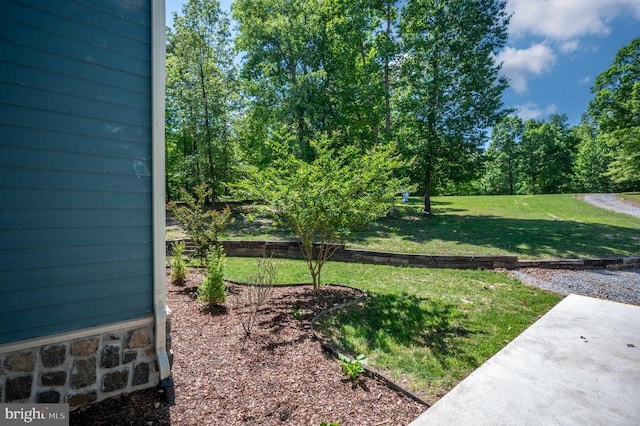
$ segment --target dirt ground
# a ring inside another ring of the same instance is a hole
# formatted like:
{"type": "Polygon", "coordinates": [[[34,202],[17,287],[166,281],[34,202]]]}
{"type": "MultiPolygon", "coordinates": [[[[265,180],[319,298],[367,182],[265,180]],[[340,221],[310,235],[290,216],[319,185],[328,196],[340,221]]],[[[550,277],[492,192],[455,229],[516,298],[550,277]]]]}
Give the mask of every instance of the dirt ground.
{"type": "Polygon", "coordinates": [[[193,270],[184,288],[167,283],[167,301],[172,310],[172,340],[174,359],[172,374],[175,385],[175,404],[166,403],[154,388],[101,402],[71,413],[71,425],[319,425],[323,422],[338,422],[340,426],[357,425],[407,425],[427,408],[375,379],[364,377],[356,384],[347,379],[336,359],[323,351],[319,342],[312,337],[311,320],[321,310],[356,297],[353,290],[336,287],[324,287],[317,296],[310,286],[278,287],[273,289],[268,301],[258,312],[250,336],[246,335],[243,324],[247,324],[250,312],[246,305],[248,287],[228,283],[229,296],[224,306],[211,308],[195,299],[196,287],[202,278],[200,271],[193,270]]]}

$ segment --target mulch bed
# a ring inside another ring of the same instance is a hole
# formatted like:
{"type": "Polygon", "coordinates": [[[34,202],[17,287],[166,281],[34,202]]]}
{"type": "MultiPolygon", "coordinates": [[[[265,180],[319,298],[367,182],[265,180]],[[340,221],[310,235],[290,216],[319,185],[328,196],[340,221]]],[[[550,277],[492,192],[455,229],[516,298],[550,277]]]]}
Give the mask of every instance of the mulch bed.
{"type": "Polygon", "coordinates": [[[407,425],[427,408],[375,379],[362,376],[357,384],[351,383],[342,372],[337,360],[323,351],[319,342],[314,339],[310,324],[312,317],[322,310],[355,297],[354,290],[337,287],[324,287],[317,296],[310,286],[274,287],[268,301],[259,311],[250,336],[246,336],[241,323],[247,312],[240,302],[246,297],[247,287],[228,283],[229,296],[224,306],[211,309],[205,303],[194,300],[196,287],[202,279],[201,271],[190,270],[191,275],[184,288],[167,283],[167,302],[172,310],[172,340],[174,355],[172,374],[175,385],[175,404],[171,405],[163,401],[153,389],[107,400],[71,413],[71,425],[319,425],[323,422],[337,422],[341,425],[407,425]]]}

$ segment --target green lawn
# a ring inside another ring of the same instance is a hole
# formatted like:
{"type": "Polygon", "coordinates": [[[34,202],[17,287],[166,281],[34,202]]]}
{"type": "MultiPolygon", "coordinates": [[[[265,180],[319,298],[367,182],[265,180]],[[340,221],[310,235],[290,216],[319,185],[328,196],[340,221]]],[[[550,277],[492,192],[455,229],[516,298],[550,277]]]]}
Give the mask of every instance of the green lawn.
{"type": "Polygon", "coordinates": [[[639,206],[640,206],[640,193],[636,192],[634,193],[624,193],[618,194],[619,197],[623,199],[631,202],[639,206]]]}
{"type": "MultiPolygon", "coordinates": [[[[409,203],[399,206],[393,214],[355,235],[346,245],[351,248],[411,253],[455,255],[515,255],[522,259],[563,258],[580,258],[637,255],[640,251],[640,219],[599,209],[580,200],[578,196],[567,194],[553,195],[479,196],[433,197],[434,216],[429,217],[420,213],[421,199],[412,196],[409,203]]],[[[273,227],[269,221],[263,219],[250,223],[240,217],[224,237],[234,239],[254,239],[258,240],[289,239],[293,238],[285,229],[273,227]]]]}
{"type": "MultiPolygon", "coordinates": [[[[430,401],[447,391],[530,325],[559,301],[559,296],[523,285],[505,274],[496,272],[407,268],[328,262],[323,273],[323,282],[345,284],[365,290],[370,295],[367,302],[327,317],[322,324],[322,331],[341,349],[353,355],[362,353],[368,356],[371,365],[382,370],[391,378],[430,401]]],[[[275,260],[278,271],[277,283],[311,283],[306,266],[301,260],[275,260]]],[[[227,279],[246,282],[255,270],[256,259],[227,258],[227,279]]]]}
{"type": "MultiPolygon", "coordinates": [[[[351,355],[366,354],[372,365],[385,371],[388,376],[430,401],[447,391],[530,325],[559,301],[559,296],[526,286],[504,273],[484,271],[421,269],[329,262],[323,271],[322,282],[351,285],[369,292],[368,302],[328,316],[322,324],[323,331],[335,344],[351,355]]],[[[412,197],[408,204],[399,204],[391,215],[352,237],[347,247],[396,252],[437,254],[516,255],[521,258],[561,258],[636,255],[640,253],[640,219],[599,209],[581,201],[577,195],[536,195],[530,196],[433,197],[434,215],[429,217],[420,213],[421,199],[412,197]]],[[[237,220],[229,229],[226,238],[264,240],[293,239],[286,229],[274,227],[270,221],[263,218],[250,222],[237,211],[237,220]]],[[[277,259],[278,283],[311,283],[304,261],[277,259]]],[[[226,279],[246,282],[255,271],[256,259],[228,257],[226,279]]],[[[627,199],[638,201],[640,194],[622,194],[627,199]]],[[[251,207],[244,207],[243,213],[251,213],[251,207]]]]}

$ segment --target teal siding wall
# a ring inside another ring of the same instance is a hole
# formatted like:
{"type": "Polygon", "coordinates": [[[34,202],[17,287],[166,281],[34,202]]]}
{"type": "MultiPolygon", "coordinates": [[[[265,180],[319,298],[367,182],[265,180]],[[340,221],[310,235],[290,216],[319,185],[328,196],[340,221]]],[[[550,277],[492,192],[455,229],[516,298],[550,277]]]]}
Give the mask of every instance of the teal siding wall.
{"type": "Polygon", "coordinates": [[[0,0],[0,344],[30,338],[141,317],[153,311],[152,220],[151,65],[151,23],[150,0],[0,0]]]}

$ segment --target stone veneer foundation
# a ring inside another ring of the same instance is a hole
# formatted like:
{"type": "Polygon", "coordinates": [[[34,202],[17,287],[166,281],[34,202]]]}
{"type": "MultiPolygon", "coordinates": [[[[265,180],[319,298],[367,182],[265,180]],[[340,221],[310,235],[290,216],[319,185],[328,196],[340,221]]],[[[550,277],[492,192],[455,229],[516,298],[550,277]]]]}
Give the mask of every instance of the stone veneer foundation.
{"type": "MultiPolygon", "coordinates": [[[[23,402],[46,403],[69,403],[70,410],[117,395],[155,386],[159,383],[159,375],[155,352],[153,319],[128,323],[122,323],[120,328],[111,327],[105,331],[83,336],[78,332],[64,334],[50,337],[45,340],[46,344],[38,344],[36,339],[32,347],[28,343],[19,345],[20,349],[7,353],[0,345],[0,403],[18,403],[23,402]]],[[[167,319],[167,353],[170,354],[170,318],[168,314],[167,319]]],[[[5,345],[5,349],[13,346],[5,345]]]]}

